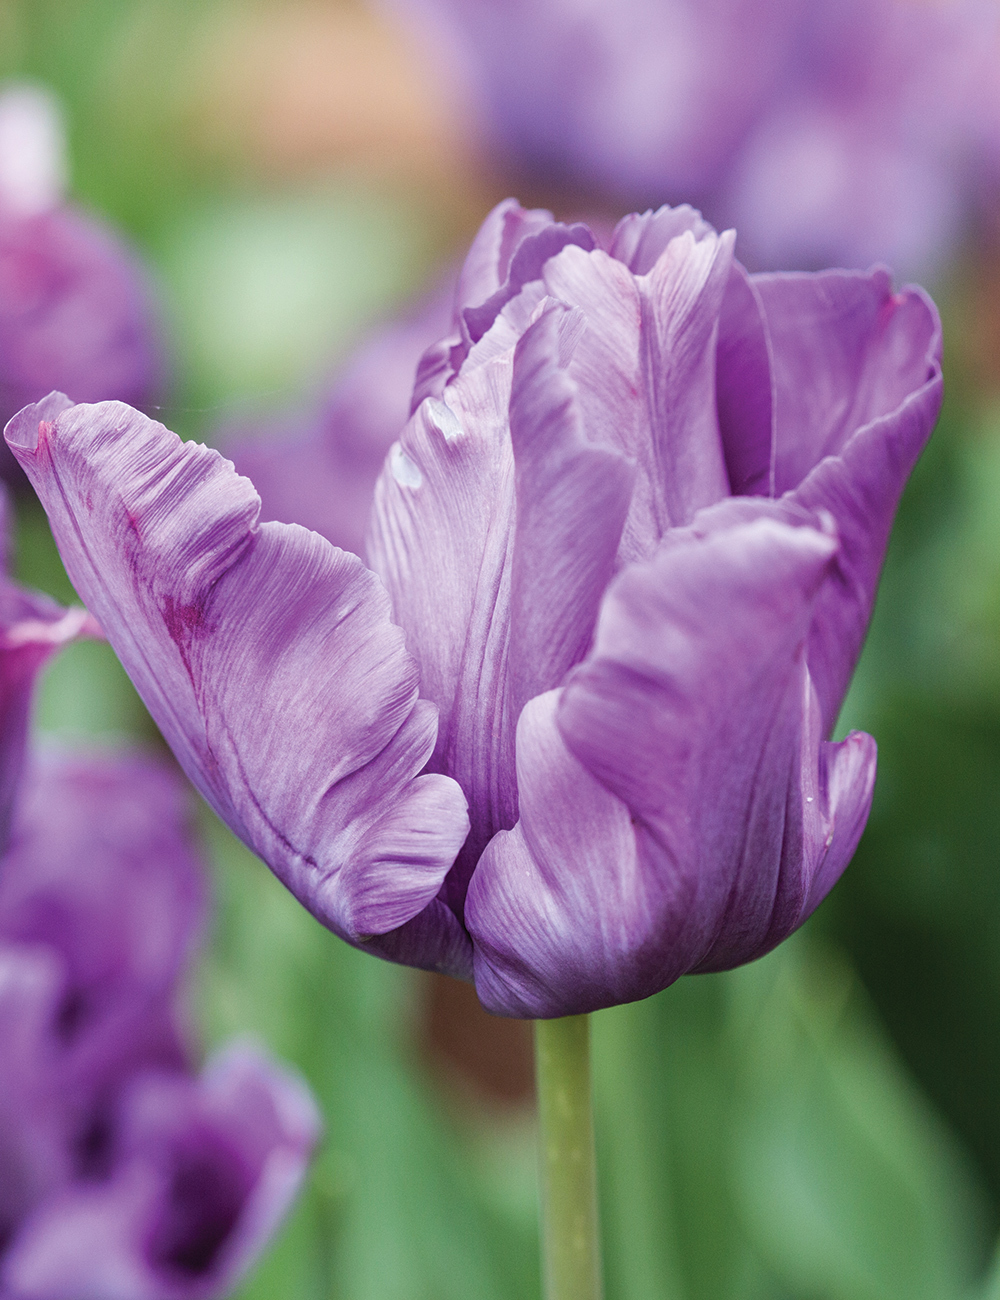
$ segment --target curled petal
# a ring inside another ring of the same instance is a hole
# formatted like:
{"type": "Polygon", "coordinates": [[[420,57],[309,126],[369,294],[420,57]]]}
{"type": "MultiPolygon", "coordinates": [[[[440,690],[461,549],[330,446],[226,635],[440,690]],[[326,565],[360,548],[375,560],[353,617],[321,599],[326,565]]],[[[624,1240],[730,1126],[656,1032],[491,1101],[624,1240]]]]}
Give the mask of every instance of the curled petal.
{"type": "Polygon", "coordinates": [[[810,670],[820,698],[826,733],[832,730],[870,619],[891,526],[904,485],[934,427],[942,397],[940,321],[932,301],[918,288],[892,294],[883,271],[867,276],[831,273],[821,276],[756,277],[767,312],[777,366],[777,489],[809,511],[828,511],[835,519],[840,543],[834,581],[826,585],[817,602],[808,653],[810,670]]]}
{"type": "Polygon", "coordinates": [[[525,209],[512,197],[500,203],[487,215],[471,245],[460,274],[456,295],[458,311],[480,305],[502,288],[507,280],[512,260],[521,243],[527,238],[552,227],[555,223],[551,213],[543,209],[525,209]]]}
{"type": "Polygon", "coordinates": [[[771,343],[776,399],[775,492],[795,489],[824,457],[841,453],[857,430],[896,411],[912,395],[940,374],[941,343],[940,323],[932,303],[921,290],[910,288],[894,294],[887,271],[878,269],[869,273],[830,271],[814,275],[786,273],[751,277],[764,311],[771,343]]]}
{"type": "Polygon", "coordinates": [[[608,251],[613,258],[625,264],[634,275],[644,275],[651,270],[672,239],[688,231],[692,232],[697,240],[713,231],[694,208],[687,205],[680,205],[674,208],[664,206],[655,211],[630,214],[621,219],[614,230],[608,251]]]}
{"type": "Polygon", "coordinates": [[[668,528],[688,522],[696,510],[727,496],[728,484],[714,403],[716,334],[720,307],[732,267],[732,237],[705,233],[697,240],[690,228],[671,240],[648,273],[637,278],[620,262],[599,251],[588,253],[572,245],[547,262],[542,279],[550,296],[579,309],[586,321],[566,371],[577,386],[585,430],[590,441],[622,452],[637,463],[638,473],[622,546],[622,559],[647,558],[668,528]]]}
{"type": "Polygon", "coordinates": [[[67,401],[62,413],[44,420],[30,407],[8,427],[8,439],[47,509],[68,573],[98,618],[183,767],[214,808],[322,922],[352,942],[400,926],[431,903],[468,830],[465,800],[454,782],[440,775],[417,776],[435,746],[436,712],[417,698],[417,676],[379,582],[357,559],[295,525],[255,524],[260,502],[253,490],[215,451],[181,441],[160,425],[119,403],[74,407],[67,401]]]}
{"type": "Polygon", "coordinates": [[[504,305],[516,296],[524,286],[540,279],[545,264],[565,247],[576,246],[591,252],[597,245],[588,227],[579,223],[569,226],[553,222],[522,238],[512,258],[504,284],[481,305],[466,307],[462,313],[462,319],[470,344],[476,343],[487,331],[504,305]]]}
{"type": "Polygon", "coordinates": [[[681,530],[649,563],[630,566],[613,582],[602,606],[593,649],[559,694],[526,705],[518,730],[519,824],[490,844],[469,886],[467,921],[475,943],[477,987],[490,1009],[516,1015],[555,1016],[585,1011],[654,993],[687,971],[753,960],[799,925],[846,864],[868,812],[874,771],[874,747],[867,738],[851,737],[840,747],[822,746],[819,715],[804,659],[812,606],[830,571],[837,541],[814,528],[762,518],[707,535],[681,530]]]}

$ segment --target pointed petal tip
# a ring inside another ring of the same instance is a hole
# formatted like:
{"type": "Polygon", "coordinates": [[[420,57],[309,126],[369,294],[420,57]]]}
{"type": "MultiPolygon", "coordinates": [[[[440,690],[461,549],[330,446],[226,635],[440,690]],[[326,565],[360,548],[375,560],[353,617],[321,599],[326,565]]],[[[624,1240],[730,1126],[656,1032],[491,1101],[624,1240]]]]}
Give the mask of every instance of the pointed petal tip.
{"type": "Polygon", "coordinates": [[[71,399],[55,389],[44,398],[21,409],[7,423],[4,429],[4,438],[15,455],[20,459],[19,453],[30,455],[37,451],[42,434],[43,424],[53,421],[63,412],[74,405],[71,399]]]}

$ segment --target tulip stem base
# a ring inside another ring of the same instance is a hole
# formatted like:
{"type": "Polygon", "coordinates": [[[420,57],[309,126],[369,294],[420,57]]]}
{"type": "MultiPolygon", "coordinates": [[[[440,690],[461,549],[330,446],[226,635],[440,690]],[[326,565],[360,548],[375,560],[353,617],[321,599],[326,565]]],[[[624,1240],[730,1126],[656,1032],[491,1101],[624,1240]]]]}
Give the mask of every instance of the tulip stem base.
{"type": "Polygon", "coordinates": [[[600,1300],[603,1294],[596,1189],[596,1172],[590,1066],[590,1023],[587,1015],[535,1021],[536,1078],[540,1134],[542,1255],[545,1300],[600,1300]]]}

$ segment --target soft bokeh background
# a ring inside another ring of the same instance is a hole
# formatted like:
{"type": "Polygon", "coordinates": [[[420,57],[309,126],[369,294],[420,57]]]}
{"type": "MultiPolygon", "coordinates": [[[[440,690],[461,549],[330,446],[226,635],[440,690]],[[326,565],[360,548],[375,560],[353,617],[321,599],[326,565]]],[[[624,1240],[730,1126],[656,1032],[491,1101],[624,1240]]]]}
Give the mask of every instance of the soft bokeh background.
{"type": "MultiPolygon", "coordinates": [[[[935,289],[945,317],[947,397],[941,424],[905,498],[867,648],[841,724],[873,731],[880,744],[880,775],[871,822],[848,875],[803,932],[771,957],[731,975],[688,978],[655,999],[595,1016],[597,1111],[609,1300],[931,1300],[1000,1296],[989,1266],[1000,1223],[1000,256],[986,224],[952,255],[935,289]]],[[[449,96],[410,37],[358,3],[313,0],[0,0],[0,77],[29,76],[55,88],[67,109],[74,197],[120,225],[150,262],[163,296],[174,376],[161,419],[184,435],[202,437],[246,413],[302,407],[365,328],[403,306],[454,257],[509,183],[476,142],[471,117],[449,96]]],[[[391,967],[351,950],[322,930],[206,811],[201,817],[218,897],[213,945],[196,978],[201,1016],[211,1042],[247,1029],[303,1070],[322,1102],[328,1133],[298,1210],[240,1296],[351,1300],[510,1300],[538,1295],[534,1143],[527,1027],[486,1018],[463,987],[391,967]]],[[[78,644],[49,670],[39,710],[40,727],[65,736],[130,734],[157,743],[150,722],[106,645],[78,644]]],[[[19,576],[65,599],[71,594],[37,506],[19,505],[19,576]]],[[[556,193],[523,195],[576,213],[582,196],[556,193]]]]}

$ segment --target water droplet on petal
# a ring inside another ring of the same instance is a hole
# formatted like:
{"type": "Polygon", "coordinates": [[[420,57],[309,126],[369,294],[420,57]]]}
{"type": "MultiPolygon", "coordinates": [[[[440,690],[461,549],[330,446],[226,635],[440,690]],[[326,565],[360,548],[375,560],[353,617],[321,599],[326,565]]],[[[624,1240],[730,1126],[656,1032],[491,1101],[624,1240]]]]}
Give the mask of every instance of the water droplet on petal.
{"type": "Polygon", "coordinates": [[[390,470],[395,480],[402,486],[414,489],[419,488],[424,480],[421,471],[411,458],[405,453],[398,442],[393,446],[390,456],[390,470]]]}
{"type": "Polygon", "coordinates": [[[464,435],[464,430],[457,416],[450,406],[445,402],[436,398],[430,397],[425,400],[427,419],[435,426],[448,442],[456,441],[464,435]]]}

